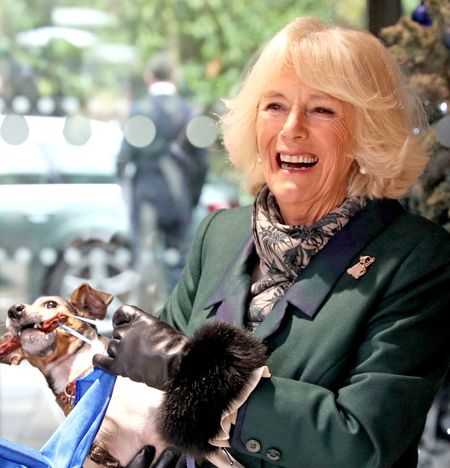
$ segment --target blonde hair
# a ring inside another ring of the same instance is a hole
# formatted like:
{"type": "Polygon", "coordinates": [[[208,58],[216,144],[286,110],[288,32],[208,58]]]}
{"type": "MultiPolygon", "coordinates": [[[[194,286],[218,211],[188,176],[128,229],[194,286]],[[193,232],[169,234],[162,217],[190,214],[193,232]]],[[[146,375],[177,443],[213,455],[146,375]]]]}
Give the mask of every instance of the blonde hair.
{"type": "Polygon", "coordinates": [[[293,67],[299,77],[306,85],[351,104],[354,108],[355,124],[352,128],[353,142],[351,154],[354,164],[348,187],[348,196],[366,196],[372,198],[401,198],[423,172],[427,162],[427,155],[416,133],[426,125],[421,103],[409,90],[400,70],[380,41],[369,33],[334,26],[313,18],[296,18],[279,31],[266,46],[249,72],[237,96],[224,102],[228,111],[222,116],[221,121],[224,143],[234,167],[243,173],[246,187],[252,194],[256,194],[265,183],[261,167],[256,164],[258,155],[255,126],[258,103],[262,95],[285,67],[293,67]]]}

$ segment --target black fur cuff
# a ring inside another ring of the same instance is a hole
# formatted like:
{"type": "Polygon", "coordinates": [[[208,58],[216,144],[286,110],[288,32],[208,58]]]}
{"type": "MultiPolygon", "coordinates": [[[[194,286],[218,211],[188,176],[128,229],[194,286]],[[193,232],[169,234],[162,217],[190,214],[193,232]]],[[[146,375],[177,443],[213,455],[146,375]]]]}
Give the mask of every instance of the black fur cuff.
{"type": "Polygon", "coordinates": [[[246,331],[225,323],[211,322],[199,329],[190,341],[188,350],[180,362],[180,366],[172,380],[168,383],[158,423],[159,432],[169,445],[194,455],[207,454],[217,449],[207,442],[219,433],[222,414],[239,395],[247,382],[253,370],[265,364],[266,349],[262,342],[246,331]]]}

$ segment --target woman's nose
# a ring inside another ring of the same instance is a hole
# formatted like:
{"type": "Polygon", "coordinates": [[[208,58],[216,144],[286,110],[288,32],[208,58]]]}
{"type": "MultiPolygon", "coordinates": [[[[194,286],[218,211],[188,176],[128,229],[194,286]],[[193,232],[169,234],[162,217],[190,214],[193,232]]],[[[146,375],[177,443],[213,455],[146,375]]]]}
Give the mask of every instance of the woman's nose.
{"type": "Polygon", "coordinates": [[[306,139],[308,136],[308,131],[306,125],[305,117],[301,115],[298,111],[289,113],[280,133],[281,137],[287,139],[306,139]]]}

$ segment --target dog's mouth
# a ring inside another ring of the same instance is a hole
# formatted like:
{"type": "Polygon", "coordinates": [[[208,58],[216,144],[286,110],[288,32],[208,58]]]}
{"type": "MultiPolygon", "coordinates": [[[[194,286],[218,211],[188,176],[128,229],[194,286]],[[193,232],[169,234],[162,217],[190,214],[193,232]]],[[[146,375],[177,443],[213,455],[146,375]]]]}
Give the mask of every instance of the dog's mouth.
{"type": "Polygon", "coordinates": [[[53,350],[56,342],[56,332],[54,331],[47,333],[41,330],[38,325],[36,328],[34,325],[30,324],[22,328],[19,332],[19,336],[22,347],[24,351],[32,355],[44,356],[53,350]]]}
{"type": "Polygon", "coordinates": [[[58,314],[51,318],[40,322],[23,323],[17,331],[18,336],[23,350],[31,355],[44,356],[52,352],[56,344],[56,334],[55,330],[59,325],[59,324],[67,321],[67,315],[58,314]]]}
{"type": "Polygon", "coordinates": [[[42,322],[38,323],[30,323],[22,325],[18,331],[18,335],[21,336],[22,333],[26,330],[30,330],[30,329],[42,331],[41,326],[42,322]]]}
{"type": "Polygon", "coordinates": [[[16,332],[19,336],[26,330],[36,330],[45,333],[50,333],[62,323],[66,323],[69,317],[66,314],[59,313],[48,319],[37,321],[32,321],[20,324],[19,326],[15,326],[16,332]]]}

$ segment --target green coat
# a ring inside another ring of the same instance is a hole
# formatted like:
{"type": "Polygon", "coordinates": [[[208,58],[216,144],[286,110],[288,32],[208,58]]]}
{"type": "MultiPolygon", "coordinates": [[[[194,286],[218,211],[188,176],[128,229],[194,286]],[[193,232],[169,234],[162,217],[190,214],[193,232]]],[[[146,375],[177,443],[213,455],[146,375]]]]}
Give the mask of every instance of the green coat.
{"type": "MultiPolygon", "coordinates": [[[[417,447],[429,408],[448,367],[450,344],[450,236],[443,228],[423,218],[406,213],[397,202],[390,200],[372,201],[353,219],[318,253],[255,333],[265,341],[270,351],[268,362],[272,377],[263,380],[240,410],[232,438],[230,451],[245,467],[273,467],[326,468],[412,467],[417,465],[417,447]],[[376,259],[357,280],[346,271],[357,263],[362,254],[376,259]]],[[[207,320],[220,320],[243,325],[252,268],[255,263],[255,252],[251,237],[251,206],[217,212],[207,218],[199,228],[183,276],[160,315],[162,319],[189,335],[207,320]]]]}

